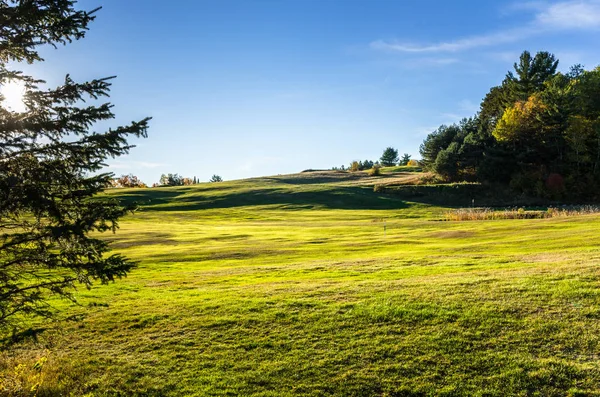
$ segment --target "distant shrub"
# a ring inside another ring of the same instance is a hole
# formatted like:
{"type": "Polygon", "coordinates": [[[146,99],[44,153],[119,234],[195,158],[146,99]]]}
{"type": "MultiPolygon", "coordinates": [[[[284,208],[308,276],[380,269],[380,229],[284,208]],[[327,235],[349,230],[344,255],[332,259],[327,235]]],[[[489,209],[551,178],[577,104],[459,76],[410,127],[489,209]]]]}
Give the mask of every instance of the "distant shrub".
{"type": "Polygon", "coordinates": [[[375,193],[380,193],[385,191],[385,186],[380,184],[379,185],[375,185],[373,190],[374,190],[375,193]]]}
{"type": "Polygon", "coordinates": [[[352,172],[356,172],[360,170],[360,165],[358,161],[353,161],[350,165],[349,170],[352,172]]]}
{"type": "Polygon", "coordinates": [[[141,181],[138,177],[132,174],[122,175],[121,177],[112,179],[111,182],[112,187],[127,188],[146,188],[147,185],[141,181]]]}
{"type": "Polygon", "coordinates": [[[216,175],[213,175],[209,181],[209,182],[214,183],[219,182],[223,182],[223,180],[221,176],[214,174],[216,175]]]}
{"type": "Polygon", "coordinates": [[[368,175],[371,176],[380,176],[381,174],[381,168],[379,165],[375,165],[368,171],[368,175]]]}
{"type": "Polygon", "coordinates": [[[162,174],[159,183],[163,186],[179,186],[183,185],[183,180],[184,178],[178,174],[174,174],[168,173],[170,174],[162,174]]]}
{"type": "Polygon", "coordinates": [[[419,166],[419,162],[416,160],[412,159],[408,161],[407,166],[410,166],[415,167],[419,166]]]}

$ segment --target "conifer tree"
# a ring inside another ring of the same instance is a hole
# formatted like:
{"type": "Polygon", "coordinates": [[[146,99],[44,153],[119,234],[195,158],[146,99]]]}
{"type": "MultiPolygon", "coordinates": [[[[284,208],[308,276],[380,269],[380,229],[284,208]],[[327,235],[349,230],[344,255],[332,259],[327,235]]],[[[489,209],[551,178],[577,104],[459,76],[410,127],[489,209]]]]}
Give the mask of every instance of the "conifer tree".
{"type": "Polygon", "coordinates": [[[106,241],[90,237],[93,232],[116,231],[119,219],[132,208],[122,206],[113,199],[96,196],[110,184],[113,174],[102,171],[107,159],[127,154],[132,147],[127,140],[132,137],[146,137],[149,118],[103,132],[93,132],[89,129],[96,122],[114,118],[111,104],[96,101],[108,96],[112,78],[102,78],[80,83],[67,75],[61,87],[45,88],[45,82],[9,68],[19,62],[38,63],[43,61],[38,51],[41,45],[56,46],[83,38],[98,9],[87,11],[76,10],[74,0],[0,0],[0,86],[20,82],[25,88],[24,111],[15,111],[0,105],[0,326],[6,326],[22,315],[51,315],[53,311],[47,302],[51,294],[73,299],[72,291],[78,284],[90,288],[94,281],[105,283],[126,275],[135,265],[120,254],[110,254],[106,241]]]}
{"type": "Polygon", "coordinates": [[[412,156],[406,153],[405,152],[399,162],[399,165],[406,166],[410,160],[412,156]]]}
{"type": "Polygon", "coordinates": [[[393,166],[397,164],[399,160],[398,151],[391,147],[387,147],[384,151],[380,159],[381,165],[384,166],[393,166]]]}

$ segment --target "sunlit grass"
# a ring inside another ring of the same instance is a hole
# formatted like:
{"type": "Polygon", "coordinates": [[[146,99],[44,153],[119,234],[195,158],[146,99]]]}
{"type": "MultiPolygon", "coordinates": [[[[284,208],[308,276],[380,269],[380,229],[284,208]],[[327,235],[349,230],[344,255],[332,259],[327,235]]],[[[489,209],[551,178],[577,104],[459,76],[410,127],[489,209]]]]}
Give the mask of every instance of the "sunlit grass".
{"type": "Polygon", "coordinates": [[[357,396],[483,395],[488,396],[525,395],[555,396],[600,394],[600,287],[598,235],[600,216],[594,214],[546,219],[524,219],[465,222],[438,222],[448,209],[407,202],[373,192],[372,186],[356,185],[357,180],[329,179],[322,176],[302,180],[287,176],[154,190],[123,190],[112,193],[147,203],[138,213],[122,222],[120,232],[108,237],[116,250],[139,262],[139,267],[127,278],[111,285],[78,292],[82,307],[71,307],[69,313],[81,316],[52,325],[33,342],[27,339],[2,355],[0,366],[5,383],[20,363],[29,368],[31,380],[37,380],[34,364],[45,356],[47,376],[40,384],[38,395],[146,396],[231,395],[282,396],[352,395],[357,396]]]}

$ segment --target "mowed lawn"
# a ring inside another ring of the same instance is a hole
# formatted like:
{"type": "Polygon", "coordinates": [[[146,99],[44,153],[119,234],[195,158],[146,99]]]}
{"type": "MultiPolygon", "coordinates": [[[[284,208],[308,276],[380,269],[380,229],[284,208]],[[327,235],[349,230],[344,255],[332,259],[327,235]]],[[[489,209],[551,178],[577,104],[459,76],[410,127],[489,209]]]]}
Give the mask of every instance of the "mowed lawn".
{"type": "Polygon", "coordinates": [[[372,178],[346,179],[325,174],[285,176],[175,188],[113,191],[109,194],[142,203],[141,211],[123,220],[117,234],[108,236],[115,250],[139,262],[139,267],[126,278],[114,284],[77,292],[82,307],[70,307],[65,320],[47,326],[36,342],[28,338],[2,353],[0,365],[6,383],[19,363],[28,368],[45,356],[38,395],[139,396],[442,396],[575,396],[600,395],[600,216],[592,215],[550,219],[453,222],[441,221],[444,208],[409,202],[372,192],[372,178]]]}

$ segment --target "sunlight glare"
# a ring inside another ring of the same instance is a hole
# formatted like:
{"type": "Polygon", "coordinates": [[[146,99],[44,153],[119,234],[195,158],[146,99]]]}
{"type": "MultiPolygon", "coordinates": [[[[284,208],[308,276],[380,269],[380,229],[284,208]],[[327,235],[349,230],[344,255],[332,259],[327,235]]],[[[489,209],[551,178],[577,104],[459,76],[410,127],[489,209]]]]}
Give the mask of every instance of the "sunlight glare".
{"type": "Polygon", "coordinates": [[[25,87],[23,83],[15,81],[12,81],[0,86],[0,93],[3,97],[2,102],[2,106],[12,111],[17,112],[24,112],[26,109],[25,105],[23,101],[23,97],[25,92],[25,87]]]}

